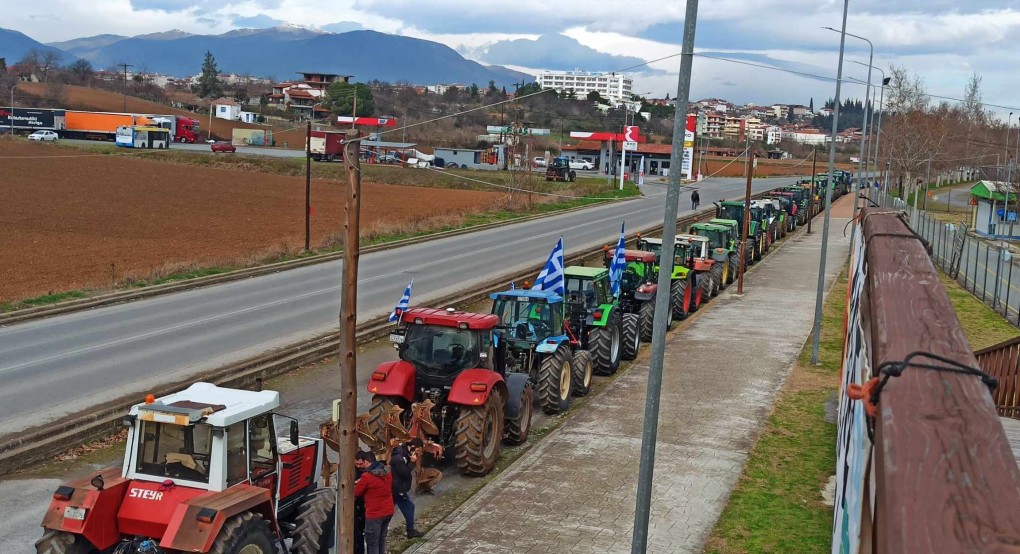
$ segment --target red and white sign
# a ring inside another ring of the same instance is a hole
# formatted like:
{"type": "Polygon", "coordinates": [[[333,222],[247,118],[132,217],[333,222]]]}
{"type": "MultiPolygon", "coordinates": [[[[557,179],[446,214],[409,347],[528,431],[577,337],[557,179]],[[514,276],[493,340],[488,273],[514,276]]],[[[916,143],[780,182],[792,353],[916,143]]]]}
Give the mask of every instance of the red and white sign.
{"type": "Polygon", "coordinates": [[[606,142],[611,141],[625,141],[630,140],[634,142],[643,143],[647,141],[646,137],[639,135],[640,131],[638,127],[628,127],[635,129],[633,138],[627,138],[626,133],[596,132],[570,132],[570,138],[582,139],[606,142]]]}
{"type": "Polygon", "coordinates": [[[691,180],[693,176],[693,149],[695,137],[696,123],[697,119],[696,116],[688,115],[686,121],[685,129],[684,146],[682,153],[681,171],[685,179],[691,180]]]}
{"type": "Polygon", "coordinates": [[[640,134],[640,130],[638,126],[625,126],[623,129],[624,141],[637,142],[637,138],[640,134]]]}
{"type": "Polygon", "coordinates": [[[384,127],[393,127],[397,126],[397,120],[393,118],[354,117],[350,116],[338,116],[337,120],[339,124],[342,123],[371,126],[384,127]]]}

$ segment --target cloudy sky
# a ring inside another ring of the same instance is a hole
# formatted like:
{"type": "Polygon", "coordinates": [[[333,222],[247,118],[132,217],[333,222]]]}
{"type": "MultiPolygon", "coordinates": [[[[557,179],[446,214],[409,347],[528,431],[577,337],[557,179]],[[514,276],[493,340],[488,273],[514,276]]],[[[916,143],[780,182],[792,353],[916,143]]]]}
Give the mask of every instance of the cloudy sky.
{"type": "MultiPolygon", "coordinates": [[[[44,43],[106,33],[133,35],[177,29],[199,34],[216,34],[243,27],[269,27],[283,22],[335,32],[366,29],[439,41],[475,60],[534,71],[547,68],[607,71],[627,69],[635,75],[635,92],[675,96],[679,57],[650,61],[679,53],[685,3],[678,0],[637,0],[626,2],[579,0],[519,0],[497,3],[472,0],[168,0],[5,0],[3,27],[16,29],[44,43]]],[[[875,44],[875,65],[887,69],[890,63],[900,65],[923,78],[930,94],[961,97],[967,80],[975,72],[981,75],[984,102],[1020,108],[1020,73],[1017,69],[1014,45],[1020,43],[1020,3],[986,0],[852,0],[846,31],[869,38],[875,44]]],[[[700,2],[696,51],[707,56],[735,59],[829,77],[835,75],[840,35],[822,28],[840,26],[842,2],[830,0],[707,0],[700,2]]],[[[813,97],[816,106],[834,94],[834,82],[699,56],[695,61],[692,98],[720,97],[741,103],[807,103],[813,97]]],[[[865,41],[847,38],[847,58],[866,63],[869,54],[865,41]]],[[[843,72],[847,78],[864,80],[867,68],[849,63],[843,72]]],[[[847,82],[842,96],[863,96],[863,85],[847,82]]],[[[992,108],[1003,117],[1010,109],[992,108]]]]}

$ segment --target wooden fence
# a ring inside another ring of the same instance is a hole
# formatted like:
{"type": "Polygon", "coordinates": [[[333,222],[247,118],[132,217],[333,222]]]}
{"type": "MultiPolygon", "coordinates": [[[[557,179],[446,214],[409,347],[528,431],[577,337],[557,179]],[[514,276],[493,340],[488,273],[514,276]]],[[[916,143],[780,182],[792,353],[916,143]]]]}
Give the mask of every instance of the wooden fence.
{"type": "Polygon", "coordinates": [[[986,373],[998,380],[998,386],[993,396],[993,400],[1000,416],[1020,419],[1020,336],[981,350],[974,353],[979,367],[986,373]]]}

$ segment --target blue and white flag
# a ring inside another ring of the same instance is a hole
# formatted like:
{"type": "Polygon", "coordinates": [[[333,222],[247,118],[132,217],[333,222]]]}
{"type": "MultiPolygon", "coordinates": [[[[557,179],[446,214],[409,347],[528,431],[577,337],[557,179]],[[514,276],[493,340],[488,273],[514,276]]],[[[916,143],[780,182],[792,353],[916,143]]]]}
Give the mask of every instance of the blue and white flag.
{"type": "Polygon", "coordinates": [[[413,282],[413,277],[408,284],[402,296],[393,311],[390,315],[388,321],[391,322],[397,322],[403,312],[407,310],[409,306],[409,299],[410,299],[413,282]]]}
{"type": "Polygon", "coordinates": [[[560,238],[551,253],[544,267],[536,279],[535,283],[531,290],[548,290],[561,296],[564,296],[564,270],[563,247],[562,238],[560,238]]]}
{"type": "Polygon", "coordinates": [[[516,286],[514,281],[511,281],[509,286],[509,290],[516,290],[516,286]]]}
{"type": "Polygon", "coordinates": [[[626,265],[625,250],[625,241],[624,224],[621,224],[621,231],[620,235],[609,270],[610,274],[611,288],[611,292],[614,297],[618,297],[620,295],[623,272],[626,265]]]}

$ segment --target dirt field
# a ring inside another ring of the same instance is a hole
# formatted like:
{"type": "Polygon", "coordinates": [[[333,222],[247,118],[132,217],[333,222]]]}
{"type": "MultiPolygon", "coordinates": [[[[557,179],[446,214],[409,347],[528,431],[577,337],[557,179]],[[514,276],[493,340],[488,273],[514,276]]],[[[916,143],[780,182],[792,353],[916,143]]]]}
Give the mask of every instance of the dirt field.
{"type": "MultiPolygon", "coordinates": [[[[250,263],[256,259],[301,249],[304,238],[304,179],[167,163],[126,157],[82,154],[56,147],[0,140],[0,303],[57,291],[107,286],[133,278],[146,278],[195,266],[250,263]]],[[[362,228],[363,235],[414,231],[431,224],[454,223],[465,214],[493,208],[504,196],[498,193],[363,183],[362,228]]],[[[312,180],[312,243],[317,246],[341,231],[343,212],[343,185],[335,181],[312,180]]]]}
{"type": "MultiPolygon", "coordinates": [[[[758,159],[758,164],[754,173],[756,177],[799,175],[807,175],[811,173],[811,160],[804,161],[798,160],[776,160],[758,159]]],[[[701,162],[702,170],[706,175],[712,175],[724,177],[735,177],[744,176],[746,162],[742,159],[726,158],[706,158],[701,162]]],[[[856,165],[852,164],[837,163],[836,168],[856,171],[856,165]]],[[[817,172],[824,172],[827,168],[827,156],[823,162],[820,156],[817,172]]]]}

